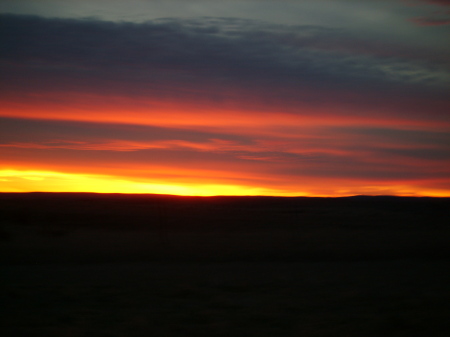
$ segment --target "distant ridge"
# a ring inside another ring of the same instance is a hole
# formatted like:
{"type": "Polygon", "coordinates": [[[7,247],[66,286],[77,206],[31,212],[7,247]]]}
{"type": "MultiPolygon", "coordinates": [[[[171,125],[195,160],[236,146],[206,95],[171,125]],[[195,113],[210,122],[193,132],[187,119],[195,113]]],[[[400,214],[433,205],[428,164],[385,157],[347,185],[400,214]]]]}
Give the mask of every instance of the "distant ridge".
{"type": "Polygon", "coordinates": [[[107,193],[85,192],[40,192],[36,191],[34,192],[0,192],[0,198],[9,196],[14,197],[20,196],[43,197],[81,197],[122,198],[130,197],[131,198],[159,197],[166,198],[188,198],[207,199],[212,198],[235,199],[282,199],[286,200],[293,199],[368,199],[366,200],[375,199],[450,199],[450,197],[413,196],[380,195],[364,195],[342,196],[280,196],[260,195],[256,196],[252,195],[247,196],[243,195],[226,195],[204,196],[190,196],[170,194],[137,193],[107,193]]]}

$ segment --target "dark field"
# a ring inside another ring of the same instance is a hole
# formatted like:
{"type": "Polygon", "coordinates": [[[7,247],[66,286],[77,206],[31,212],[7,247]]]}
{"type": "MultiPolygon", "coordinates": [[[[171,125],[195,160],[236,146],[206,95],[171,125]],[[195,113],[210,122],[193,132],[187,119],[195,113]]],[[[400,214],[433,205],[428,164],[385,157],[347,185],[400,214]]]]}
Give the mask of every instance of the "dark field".
{"type": "Polygon", "coordinates": [[[63,194],[32,193],[28,194],[0,194],[0,335],[5,336],[450,336],[450,199],[377,197],[323,198],[222,197],[206,198],[129,195],[63,194]]]}

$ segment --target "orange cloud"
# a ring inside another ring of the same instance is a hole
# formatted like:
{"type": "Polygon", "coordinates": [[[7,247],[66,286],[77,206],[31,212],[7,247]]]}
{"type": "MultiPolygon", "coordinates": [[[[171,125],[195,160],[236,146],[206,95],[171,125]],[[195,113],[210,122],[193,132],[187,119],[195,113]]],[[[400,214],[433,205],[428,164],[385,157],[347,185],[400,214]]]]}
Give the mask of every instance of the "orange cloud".
{"type": "Polygon", "coordinates": [[[331,27],[277,26],[232,19],[173,20],[134,24],[3,15],[9,33],[2,36],[5,47],[0,63],[5,79],[0,82],[0,170],[0,191],[74,191],[190,194],[194,195],[243,194],[342,196],[357,194],[450,195],[449,129],[448,62],[443,48],[428,42],[421,36],[422,44],[393,42],[380,35],[378,40],[365,35],[363,41],[355,39],[358,35],[331,27]],[[230,25],[235,28],[230,36],[230,25]]]}

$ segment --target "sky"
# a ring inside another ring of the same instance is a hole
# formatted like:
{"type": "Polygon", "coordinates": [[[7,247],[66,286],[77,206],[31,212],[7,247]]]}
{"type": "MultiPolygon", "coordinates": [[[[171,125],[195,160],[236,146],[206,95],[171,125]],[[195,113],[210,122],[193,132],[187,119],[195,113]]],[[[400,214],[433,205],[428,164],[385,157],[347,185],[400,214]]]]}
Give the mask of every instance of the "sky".
{"type": "Polygon", "coordinates": [[[208,0],[0,0],[0,192],[70,192],[147,193],[189,195],[347,196],[358,195],[450,196],[450,1],[446,0],[208,0]]]}

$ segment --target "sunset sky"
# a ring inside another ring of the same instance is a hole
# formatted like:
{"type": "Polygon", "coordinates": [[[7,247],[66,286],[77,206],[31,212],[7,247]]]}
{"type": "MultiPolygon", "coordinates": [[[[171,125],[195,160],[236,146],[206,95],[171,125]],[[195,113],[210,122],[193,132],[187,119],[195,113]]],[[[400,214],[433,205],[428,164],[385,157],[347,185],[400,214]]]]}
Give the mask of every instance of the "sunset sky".
{"type": "Polygon", "coordinates": [[[0,0],[0,192],[60,191],[73,192],[152,193],[191,195],[256,195],[311,196],[384,195],[450,196],[450,0],[444,0],[226,0],[0,0]]]}

